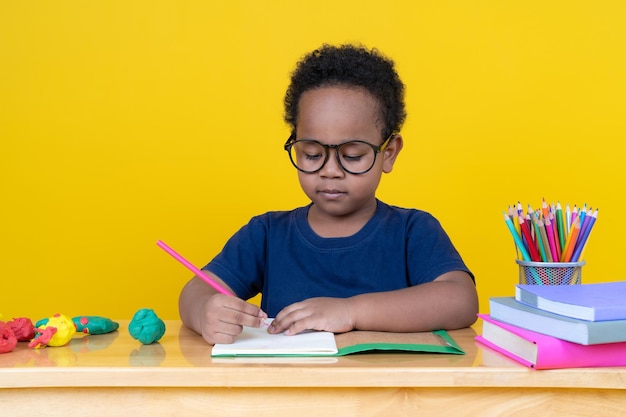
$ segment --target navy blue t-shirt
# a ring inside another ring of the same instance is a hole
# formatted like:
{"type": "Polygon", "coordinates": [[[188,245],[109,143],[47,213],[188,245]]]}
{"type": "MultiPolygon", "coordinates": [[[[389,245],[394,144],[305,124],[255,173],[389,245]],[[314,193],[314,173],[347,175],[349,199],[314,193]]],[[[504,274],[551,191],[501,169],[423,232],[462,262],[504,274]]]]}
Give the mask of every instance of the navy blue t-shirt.
{"type": "Polygon", "coordinates": [[[248,299],[262,292],[261,308],[273,318],[287,305],[310,298],[322,296],[342,298],[364,293],[396,290],[432,281],[443,273],[456,270],[465,271],[472,275],[440,224],[432,215],[420,210],[399,208],[378,201],[376,213],[360,231],[350,237],[324,238],[317,235],[308,224],[307,215],[310,205],[290,211],[270,212],[255,217],[230,238],[222,250],[205,268],[224,280],[240,298],[248,299]]]}

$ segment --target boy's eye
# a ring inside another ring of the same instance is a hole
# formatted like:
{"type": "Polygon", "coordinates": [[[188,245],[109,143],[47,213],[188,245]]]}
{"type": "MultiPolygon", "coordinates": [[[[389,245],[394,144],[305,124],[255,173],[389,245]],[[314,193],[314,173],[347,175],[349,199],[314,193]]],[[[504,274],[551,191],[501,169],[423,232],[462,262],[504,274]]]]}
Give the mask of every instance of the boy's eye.
{"type": "Polygon", "coordinates": [[[341,159],[346,162],[359,162],[369,154],[373,150],[368,146],[360,142],[349,142],[342,145],[339,150],[340,152],[341,159]]]}
{"type": "Polygon", "coordinates": [[[360,161],[363,157],[363,155],[350,155],[345,154],[341,155],[342,159],[346,161],[347,162],[356,162],[360,161]]]}
{"type": "Polygon", "coordinates": [[[304,155],[306,159],[311,160],[317,160],[323,157],[321,153],[305,153],[304,155]]]}
{"type": "Polygon", "coordinates": [[[296,160],[304,164],[308,164],[306,169],[310,169],[312,163],[316,164],[324,159],[326,154],[324,147],[318,143],[313,141],[308,141],[304,140],[296,143],[296,146],[294,147],[296,160]]]}

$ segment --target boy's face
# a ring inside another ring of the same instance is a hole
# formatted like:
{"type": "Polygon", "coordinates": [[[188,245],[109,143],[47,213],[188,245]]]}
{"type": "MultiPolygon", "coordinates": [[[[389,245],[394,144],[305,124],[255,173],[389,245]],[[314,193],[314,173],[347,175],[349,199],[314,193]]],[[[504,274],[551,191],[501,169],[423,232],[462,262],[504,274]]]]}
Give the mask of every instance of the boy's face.
{"type": "MultiPolygon", "coordinates": [[[[335,86],[310,90],[302,94],[299,103],[296,140],[312,139],[328,145],[338,144],[353,140],[361,140],[376,146],[381,145],[386,138],[381,138],[381,125],[379,105],[375,98],[364,89],[335,86]]],[[[318,215],[334,217],[357,216],[366,213],[372,213],[375,208],[375,193],[383,172],[387,173],[391,171],[397,155],[402,146],[402,138],[397,136],[377,155],[372,169],[365,173],[356,175],[346,172],[337,161],[335,149],[329,149],[329,157],[322,169],[314,173],[298,172],[301,187],[314,204],[312,208],[318,215]]]]}

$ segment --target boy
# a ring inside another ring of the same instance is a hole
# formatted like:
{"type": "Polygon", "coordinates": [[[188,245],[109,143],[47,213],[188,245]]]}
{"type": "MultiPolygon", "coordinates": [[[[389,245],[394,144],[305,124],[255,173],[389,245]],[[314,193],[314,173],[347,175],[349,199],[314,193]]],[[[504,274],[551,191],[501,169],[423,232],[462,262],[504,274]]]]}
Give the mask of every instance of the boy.
{"type": "Polygon", "coordinates": [[[228,241],[223,250],[203,269],[216,281],[234,293],[236,297],[218,293],[198,278],[193,277],[180,293],[179,308],[183,323],[203,336],[208,343],[233,343],[242,330],[242,326],[261,327],[268,316],[276,318],[267,331],[274,333],[296,334],[305,330],[324,330],[337,333],[358,330],[410,332],[467,327],[475,321],[478,305],[473,277],[437,220],[423,211],[393,207],[378,200],[375,195],[382,173],[390,173],[404,144],[399,132],[405,118],[404,89],[392,62],[376,51],[350,45],[336,46],[324,45],[298,63],[285,97],[285,120],[293,129],[284,147],[297,172],[301,188],[312,202],[307,206],[284,212],[271,212],[254,218],[228,241]],[[261,308],[243,301],[261,292],[261,308]]]}

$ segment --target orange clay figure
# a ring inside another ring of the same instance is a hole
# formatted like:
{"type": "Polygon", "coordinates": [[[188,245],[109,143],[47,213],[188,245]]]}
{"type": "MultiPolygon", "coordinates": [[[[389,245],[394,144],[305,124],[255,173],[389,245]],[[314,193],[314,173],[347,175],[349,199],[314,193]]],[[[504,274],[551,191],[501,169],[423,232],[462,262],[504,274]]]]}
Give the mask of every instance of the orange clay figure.
{"type": "Polygon", "coordinates": [[[64,315],[58,313],[51,317],[38,322],[35,331],[40,334],[31,341],[28,346],[35,349],[47,346],[65,346],[76,332],[76,326],[72,320],[64,315]]]}

